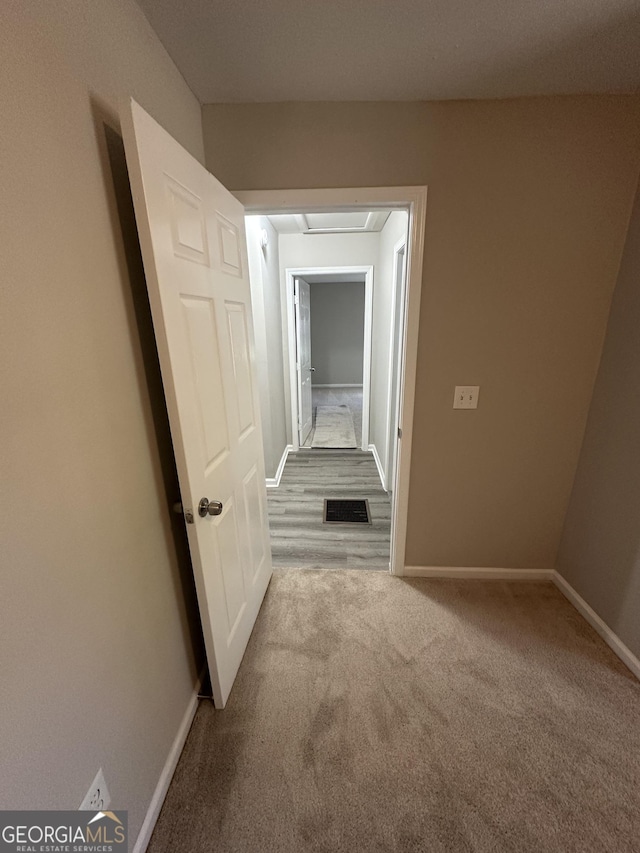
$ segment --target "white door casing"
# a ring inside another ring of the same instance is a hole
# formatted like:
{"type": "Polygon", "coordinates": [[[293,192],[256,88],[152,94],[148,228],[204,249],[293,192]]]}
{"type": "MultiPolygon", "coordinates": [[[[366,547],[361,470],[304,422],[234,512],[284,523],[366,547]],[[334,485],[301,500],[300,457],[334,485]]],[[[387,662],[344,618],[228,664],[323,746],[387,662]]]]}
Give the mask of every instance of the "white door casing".
{"type": "Polygon", "coordinates": [[[285,292],[286,314],[285,349],[288,354],[285,358],[285,366],[290,393],[291,404],[289,410],[292,424],[293,446],[294,453],[299,449],[299,393],[297,359],[298,346],[295,297],[296,279],[322,275],[345,275],[362,274],[365,286],[364,336],[363,349],[363,385],[362,430],[360,446],[363,451],[368,450],[372,346],[373,286],[374,266],[336,266],[334,267],[305,267],[285,269],[285,292]]]}
{"type": "Polygon", "coordinates": [[[310,298],[310,285],[302,279],[295,278],[295,316],[296,338],[296,362],[298,393],[298,422],[299,444],[302,448],[312,428],[312,388],[310,298]]]}
{"type": "MultiPolygon", "coordinates": [[[[319,212],[334,212],[339,209],[352,210],[370,210],[376,208],[408,209],[409,217],[405,280],[405,321],[401,344],[400,402],[399,425],[402,430],[402,440],[397,443],[394,497],[392,504],[391,545],[391,572],[398,575],[404,574],[409,498],[409,492],[417,364],[418,334],[420,319],[420,305],[423,286],[423,264],[427,203],[427,186],[406,187],[366,187],[306,189],[239,190],[234,194],[242,201],[248,214],[319,212]]],[[[302,270],[287,270],[287,306],[290,298],[289,281],[291,272],[302,273],[302,270]]],[[[292,398],[296,391],[292,385],[292,398]]]]}
{"type": "Polygon", "coordinates": [[[272,573],[266,502],[264,462],[257,387],[254,368],[253,337],[243,206],[133,100],[122,111],[123,135],[182,496],[187,529],[215,704],[224,708],[272,573]],[[201,517],[197,511],[200,499],[222,502],[221,514],[201,517]]]}
{"type": "Polygon", "coordinates": [[[405,288],[404,283],[406,267],[406,238],[402,238],[394,247],[393,264],[392,305],[390,336],[390,350],[387,410],[387,436],[385,470],[385,483],[387,491],[392,494],[395,488],[395,476],[399,436],[399,422],[401,407],[400,393],[402,386],[401,372],[402,368],[401,346],[404,335],[404,306],[405,288]]]}

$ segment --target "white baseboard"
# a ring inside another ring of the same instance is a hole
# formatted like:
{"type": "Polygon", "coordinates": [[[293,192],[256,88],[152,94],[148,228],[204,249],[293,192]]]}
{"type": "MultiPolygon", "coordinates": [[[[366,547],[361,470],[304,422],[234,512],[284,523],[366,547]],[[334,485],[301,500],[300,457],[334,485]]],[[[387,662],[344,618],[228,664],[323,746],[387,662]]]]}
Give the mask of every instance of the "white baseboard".
{"type": "Polygon", "coordinates": [[[488,580],[553,580],[553,569],[526,569],[504,568],[469,567],[411,566],[405,566],[403,574],[408,577],[450,578],[488,580]]]}
{"type": "Polygon", "coordinates": [[[362,389],[363,387],[362,383],[358,384],[317,384],[313,383],[311,388],[320,389],[329,389],[333,388],[346,389],[351,388],[358,389],[362,389]]]}
{"type": "Polygon", "coordinates": [[[376,465],[383,489],[387,492],[386,479],[381,461],[375,444],[368,444],[368,451],[372,453],[376,465]]]}
{"type": "Polygon", "coordinates": [[[179,759],[183,749],[197,709],[198,698],[205,671],[203,670],[192,695],[161,773],[144,820],[133,849],[133,853],[144,853],[147,848],[179,759]]]}
{"type": "Polygon", "coordinates": [[[586,620],[591,625],[618,657],[639,680],[640,678],[640,661],[604,621],[562,576],[555,570],[552,580],[555,585],[586,620]]]}
{"type": "Polygon", "coordinates": [[[288,454],[293,451],[293,445],[287,445],[284,450],[281,458],[274,478],[266,478],[266,488],[276,488],[279,486],[281,477],[288,457],[288,454]]]}

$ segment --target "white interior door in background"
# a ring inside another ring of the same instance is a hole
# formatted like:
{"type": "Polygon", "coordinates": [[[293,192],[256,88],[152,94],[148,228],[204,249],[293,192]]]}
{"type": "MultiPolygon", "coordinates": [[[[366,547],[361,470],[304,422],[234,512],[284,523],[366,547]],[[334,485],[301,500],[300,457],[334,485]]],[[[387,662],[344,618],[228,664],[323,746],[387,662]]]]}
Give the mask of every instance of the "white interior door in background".
{"type": "Polygon", "coordinates": [[[312,427],[312,376],[311,355],[310,288],[309,284],[301,279],[295,279],[295,297],[296,351],[298,386],[298,419],[299,441],[300,446],[304,446],[312,427]]]}
{"type": "Polygon", "coordinates": [[[267,516],[263,450],[253,358],[253,338],[243,206],[134,101],[121,110],[124,141],[172,435],[215,704],[224,708],[271,576],[272,569],[267,516]]]}

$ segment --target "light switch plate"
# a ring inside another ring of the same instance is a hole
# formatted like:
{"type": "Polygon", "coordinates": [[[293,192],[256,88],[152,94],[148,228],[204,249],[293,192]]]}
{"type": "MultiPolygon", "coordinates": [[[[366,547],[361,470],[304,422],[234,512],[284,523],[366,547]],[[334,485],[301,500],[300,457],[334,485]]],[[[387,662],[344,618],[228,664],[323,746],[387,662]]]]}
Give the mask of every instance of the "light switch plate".
{"type": "Polygon", "coordinates": [[[479,391],[479,386],[456,386],[455,390],[453,406],[454,409],[476,409],[478,405],[479,391]]]}

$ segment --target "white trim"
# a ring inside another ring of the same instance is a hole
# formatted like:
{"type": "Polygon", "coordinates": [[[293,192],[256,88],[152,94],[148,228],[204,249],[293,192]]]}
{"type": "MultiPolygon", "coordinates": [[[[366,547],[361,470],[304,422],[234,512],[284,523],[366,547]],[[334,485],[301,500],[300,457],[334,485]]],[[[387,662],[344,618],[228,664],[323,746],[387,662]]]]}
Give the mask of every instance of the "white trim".
{"type": "Polygon", "coordinates": [[[291,420],[292,449],[295,453],[300,449],[299,436],[298,408],[297,345],[295,318],[295,279],[285,276],[285,305],[287,325],[286,329],[287,335],[287,347],[288,357],[284,366],[285,372],[289,376],[290,409],[289,413],[291,420]]]}
{"type": "Polygon", "coordinates": [[[268,215],[273,212],[294,214],[302,212],[334,212],[343,206],[353,210],[370,209],[377,206],[394,209],[405,209],[426,191],[426,186],[402,186],[398,187],[368,187],[346,188],[246,190],[231,190],[232,194],[242,203],[249,215],[258,214],[268,215]]]}
{"type": "Polygon", "coordinates": [[[374,268],[372,265],[366,273],[365,282],[364,333],[363,348],[363,371],[362,394],[362,423],[361,450],[366,451],[369,443],[370,421],[370,408],[372,361],[372,342],[373,308],[374,268]]]}
{"type": "Polygon", "coordinates": [[[375,444],[368,444],[368,451],[372,453],[378,472],[381,482],[383,489],[387,492],[386,480],[384,472],[379,455],[377,448],[375,444]]]}
{"type": "Polygon", "coordinates": [[[392,491],[391,574],[403,575],[405,562],[414,415],[420,311],[423,279],[423,260],[426,223],[427,187],[412,188],[413,194],[407,193],[411,198],[405,257],[405,318],[401,360],[400,413],[398,426],[402,432],[402,438],[397,440],[396,461],[392,491]]]}
{"type": "Polygon", "coordinates": [[[266,488],[276,488],[279,486],[281,478],[287,459],[289,453],[293,451],[293,445],[287,445],[284,450],[281,458],[274,478],[266,478],[266,488]]]}
{"type": "Polygon", "coordinates": [[[295,412],[298,444],[304,445],[312,432],[313,422],[312,378],[313,370],[311,359],[311,289],[309,284],[303,277],[295,276],[293,280],[293,302],[292,306],[294,321],[295,350],[288,350],[290,363],[289,368],[295,371],[296,381],[295,385],[296,393],[291,399],[296,404],[295,412]],[[308,338],[304,339],[304,344],[308,346],[308,352],[304,353],[305,358],[302,357],[303,343],[302,326],[302,301],[303,284],[307,291],[309,319],[308,338]],[[308,379],[309,396],[308,401],[308,409],[302,410],[303,387],[305,383],[303,377],[303,366],[309,370],[308,379]]]}
{"type": "Polygon", "coordinates": [[[239,191],[233,192],[244,206],[248,214],[291,213],[318,211],[333,211],[341,207],[353,209],[371,209],[377,207],[409,210],[409,221],[406,260],[406,303],[400,425],[404,435],[399,442],[393,496],[391,535],[391,572],[401,576],[404,572],[408,512],[418,340],[423,273],[423,263],[427,202],[427,186],[411,186],[406,187],[382,187],[239,191]]]}
{"type": "Polygon", "coordinates": [[[410,577],[449,578],[487,580],[553,580],[554,571],[550,569],[532,569],[472,567],[422,566],[405,566],[403,575],[410,577]]]}
{"type": "Polygon", "coordinates": [[[394,372],[394,355],[397,344],[398,332],[404,328],[405,320],[405,304],[403,299],[398,311],[396,310],[398,299],[398,287],[403,288],[406,295],[406,288],[404,282],[407,264],[407,235],[405,234],[393,245],[393,259],[390,328],[389,339],[390,343],[387,385],[386,421],[387,427],[387,434],[385,438],[385,482],[393,481],[397,457],[398,433],[399,425],[398,420],[401,402],[400,398],[402,387],[402,354],[401,350],[394,372]],[[397,273],[399,253],[403,254],[402,270],[399,281],[397,273]],[[394,380],[397,380],[396,390],[398,398],[392,399],[394,380]]]}
{"type": "Polygon", "coordinates": [[[205,671],[203,670],[194,689],[161,773],[142,825],[134,846],[132,853],[145,853],[171,782],[197,710],[198,698],[205,671]]]}
{"type": "Polygon", "coordinates": [[[363,381],[361,386],[341,386],[345,387],[362,387],[363,391],[361,450],[368,449],[369,428],[370,390],[372,350],[373,284],[374,267],[370,265],[361,266],[338,266],[285,268],[286,305],[287,311],[288,365],[291,394],[291,417],[293,448],[294,453],[300,449],[299,436],[297,349],[295,318],[295,279],[299,278],[306,281],[307,276],[330,274],[363,274],[365,281],[365,300],[363,356],[363,381]]]}
{"type": "Polygon", "coordinates": [[[325,389],[337,388],[344,389],[350,388],[359,389],[363,388],[362,382],[357,384],[312,384],[312,388],[325,389]]]}
{"type": "Polygon", "coordinates": [[[554,584],[560,591],[595,630],[618,657],[639,680],[640,678],[640,660],[623,642],[594,610],[558,572],[554,570],[552,579],[554,584]]]}

